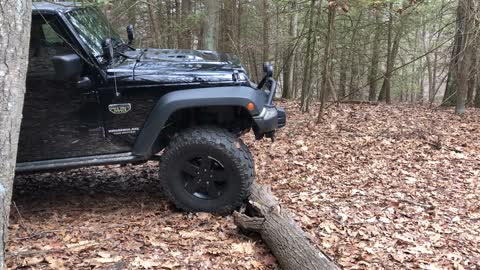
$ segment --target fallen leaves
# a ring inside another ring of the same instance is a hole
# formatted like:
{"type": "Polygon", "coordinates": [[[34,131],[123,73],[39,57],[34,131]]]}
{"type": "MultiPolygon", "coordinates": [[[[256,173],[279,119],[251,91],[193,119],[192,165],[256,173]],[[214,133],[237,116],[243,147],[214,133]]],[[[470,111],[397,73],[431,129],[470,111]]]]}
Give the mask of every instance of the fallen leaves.
{"type": "Polygon", "coordinates": [[[66,247],[68,249],[75,252],[80,252],[93,247],[94,246],[99,244],[94,241],[84,240],[86,241],[80,241],[77,243],[71,244],[67,244],[66,247]]]}
{"type": "Polygon", "coordinates": [[[96,263],[101,264],[109,264],[118,262],[122,260],[122,256],[113,256],[110,254],[103,252],[104,253],[100,252],[96,254],[100,257],[89,260],[88,261],[94,264],[96,263]]]}
{"type": "MultiPolygon", "coordinates": [[[[255,142],[251,135],[244,138],[255,157],[257,178],[260,182],[272,185],[273,192],[281,201],[282,207],[289,208],[315,243],[347,269],[480,269],[480,111],[471,111],[462,119],[445,110],[433,111],[423,108],[392,106],[344,105],[329,110],[329,116],[322,125],[314,125],[315,114],[298,114],[298,103],[284,103],[288,111],[289,123],[278,135],[275,144],[268,141],[255,142]]],[[[162,196],[157,181],[158,167],[155,161],[139,166],[87,168],[67,172],[20,176],[16,178],[14,197],[22,217],[12,212],[7,263],[9,268],[67,269],[277,269],[276,260],[257,236],[240,234],[230,218],[206,214],[189,214],[177,212],[162,196]],[[12,256],[23,251],[24,256],[12,256]]]]}
{"type": "Polygon", "coordinates": [[[254,244],[250,242],[241,242],[243,243],[233,244],[232,247],[233,252],[239,253],[245,255],[250,255],[254,254],[255,251],[254,244]]]}
{"type": "Polygon", "coordinates": [[[273,155],[269,162],[262,162],[258,173],[275,179],[273,185],[275,194],[299,216],[299,220],[307,231],[315,235],[316,242],[339,261],[345,269],[382,268],[394,269],[434,267],[451,268],[459,266],[444,256],[446,250],[459,250],[463,257],[459,265],[465,268],[479,266],[469,258],[478,254],[478,239],[463,240],[461,235],[480,235],[478,220],[470,218],[479,212],[478,201],[480,197],[480,132],[480,112],[473,110],[463,119],[455,116],[449,111],[432,111],[422,108],[391,106],[343,105],[329,112],[330,117],[320,126],[312,126],[305,118],[314,119],[315,115],[302,115],[297,112],[298,106],[290,103],[288,112],[291,118],[285,131],[279,134],[275,151],[268,157],[262,154],[262,148],[254,144],[256,154],[263,160],[273,155]],[[315,219],[308,218],[312,212],[316,213],[315,219]],[[301,147],[308,147],[308,152],[304,152],[301,147]]]}
{"type": "Polygon", "coordinates": [[[182,265],[179,264],[174,262],[162,262],[161,258],[158,256],[154,256],[152,257],[136,257],[131,264],[131,266],[136,268],[151,269],[174,269],[182,265]]]}

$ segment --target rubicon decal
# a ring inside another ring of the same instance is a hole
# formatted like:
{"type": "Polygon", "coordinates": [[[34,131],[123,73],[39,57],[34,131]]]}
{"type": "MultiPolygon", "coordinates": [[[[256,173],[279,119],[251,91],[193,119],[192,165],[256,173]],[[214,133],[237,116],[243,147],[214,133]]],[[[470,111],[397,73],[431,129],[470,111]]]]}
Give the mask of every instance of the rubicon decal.
{"type": "Polygon", "coordinates": [[[109,111],[114,114],[125,114],[131,111],[131,107],[132,107],[130,103],[126,103],[122,104],[110,104],[108,107],[109,111]]]}
{"type": "Polygon", "coordinates": [[[108,130],[108,132],[114,135],[122,135],[131,134],[135,134],[141,129],[139,128],[123,128],[125,129],[120,129],[108,130]]]}

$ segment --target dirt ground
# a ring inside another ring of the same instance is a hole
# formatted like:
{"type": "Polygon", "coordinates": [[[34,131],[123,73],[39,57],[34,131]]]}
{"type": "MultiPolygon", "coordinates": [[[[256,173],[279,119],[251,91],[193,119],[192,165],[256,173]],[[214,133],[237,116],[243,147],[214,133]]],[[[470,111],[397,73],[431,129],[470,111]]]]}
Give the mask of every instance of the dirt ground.
{"type": "MultiPolygon", "coordinates": [[[[470,110],[464,118],[453,115],[451,110],[406,106],[342,105],[329,109],[322,124],[315,124],[316,114],[299,114],[297,102],[282,102],[289,115],[287,127],[279,132],[275,144],[268,141],[255,142],[251,135],[244,139],[255,155],[258,181],[270,185],[284,207],[289,209],[318,246],[346,269],[480,269],[480,111],[470,110]]],[[[278,269],[275,259],[256,235],[245,236],[238,231],[231,217],[183,213],[176,210],[163,196],[157,182],[157,163],[151,162],[138,166],[111,166],[81,169],[67,172],[18,176],[15,181],[7,259],[8,267],[14,269],[278,269]]]]}

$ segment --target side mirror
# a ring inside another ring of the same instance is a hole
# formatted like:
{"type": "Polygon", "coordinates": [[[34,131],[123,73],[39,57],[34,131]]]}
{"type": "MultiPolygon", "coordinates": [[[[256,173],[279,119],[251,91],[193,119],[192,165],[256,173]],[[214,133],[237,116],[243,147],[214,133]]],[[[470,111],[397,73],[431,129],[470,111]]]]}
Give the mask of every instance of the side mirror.
{"type": "Polygon", "coordinates": [[[114,54],[112,42],[110,38],[106,38],[102,43],[103,58],[105,59],[107,63],[110,63],[114,57],[114,54]]]}
{"type": "Polygon", "coordinates": [[[76,87],[79,89],[90,89],[93,85],[93,84],[89,77],[81,77],[76,83],[76,87]]]}
{"type": "Polygon", "coordinates": [[[73,79],[77,79],[81,74],[83,68],[83,64],[81,58],[76,54],[67,54],[65,55],[60,55],[52,57],[52,60],[56,74],[57,79],[64,81],[68,81],[73,79]]]}
{"type": "Polygon", "coordinates": [[[273,68],[272,64],[271,64],[267,62],[263,64],[263,69],[265,73],[266,77],[272,77],[273,75],[273,68]]]}
{"type": "Polygon", "coordinates": [[[133,42],[135,38],[134,37],[134,28],[132,24],[131,24],[127,26],[127,33],[128,39],[128,43],[130,46],[133,42]]]}
{"type": "Polygon", "coordinates": [[[257,87],[258,89],[262,89],[265,85],[268,82],[266,81],[271,81],[271,79],[273,76],[273,67],[271,63],[267,62],[266,61],[263,65],[263,70],[265,74],[265,75],[261,81],[258,85],[257,87]]]}

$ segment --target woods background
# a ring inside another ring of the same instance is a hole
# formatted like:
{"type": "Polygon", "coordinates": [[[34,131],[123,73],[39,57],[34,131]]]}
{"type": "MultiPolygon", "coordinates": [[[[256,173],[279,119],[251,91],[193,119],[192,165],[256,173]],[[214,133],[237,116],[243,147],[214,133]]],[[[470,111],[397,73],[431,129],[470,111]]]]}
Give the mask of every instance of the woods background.
{"type": "Polygon", "coordinates": [[[464,114],[464,105],[480,107],[480,81],[478,77],[478,59],[479,3],[473,0],[390,0],[333,1],[317,0],[220,0],[102,0],[94,3],[103,9],[120,33],[125,35],[125,26],[131,23],[135,26],[137,36],[136,47],[148,47],[220,50],[238,55],[253,80],[258,80],[262,74],[261,63],[269,61],[275,65],[275,77],[280,83],[282,98],[301,98],[301,111],[309,110],[311,102],[319,100],[327,101],[340,100],[401,102],[405,103],[457,105],[457,114],[464,114]]]}
{"type": "MultiPolygon", "coordinates": [[[[125,28],[130,23],[135,25],[137,37],[135,47],[209,49],[233,52],[239,56],[254,81],[262,75],[261,64],[267,60],[275,65],[275,78],[279,81],[280,93],[285,99],[276,102],[289,111],[289,124],[279,133],[276,142],[256,141],[251,134],[244,138],[255,157],[258,183],[271,185],[283,208],[293,211],[295,221],[312,236],[311,241],[346,269],[475,269],[480,267],[479,246],[480,195],[478,185],[480,171],[479,110],[471,109],[465,115],[465,106],[480,106],[478,39],[480,4],[474,0],[396,1],[329,1],[323,0],[285,1],[247,0],[213,1],[110,0],[93,2],[107,13],[119,33],[126,36],[125,28]],[[312,124],[319,108],[329,112],[321,125],[312,124]],[[430,110],[440,105],[455,106],[458,116],[452,114],[450,108],[430,110]],[[334,101],[347,101],[351,103],[325,109],[334,101]],[[379,101],[398,104],[390,106],[369,106],[379,101]]],[[[231,217],[180,213],[162,195],[158,182],[158,163],[150,162],[136,166],[110,166],[80,169],[67,172],[20,175],[15,178],[9,229],[9,240],[5,255],[7,268],[70,269],[86,268],[137,269],[190,267],[197,269],[278,269],[277,262],[265,244],[256,237],[240,234],[231,217]]],[[[0,65],[0,75],[15,74],[20,86],[5,87],[6,92],[20,94],[4,105],[16,104],[17,111],[4,110],[3,127],[13,118],[19,125],[22,94],[25,66],[0,65]]],[[[0,25],[6,21],[20,22],[30,14],[29,0],[1,7],[0,25]]],[[[1,157],[10,170],[5,173],[13,176],[14,147],[1,157]]],[[[29,31],[24,31],[9,48],[23,48],[29,31]]],[[[25,60],[15,56],[22,50],[5,50],[10,58],[26,65],[25,60]]],[[[11,145],[9,134],[19,134],[17,129],[5,129],[5,142],[11,145]]],[[[9,205],[9,195],[3,195],[4,205],[9,205]]],[[[2,214],[5,223],[8,211],[4,206],[2,214]]]]}

